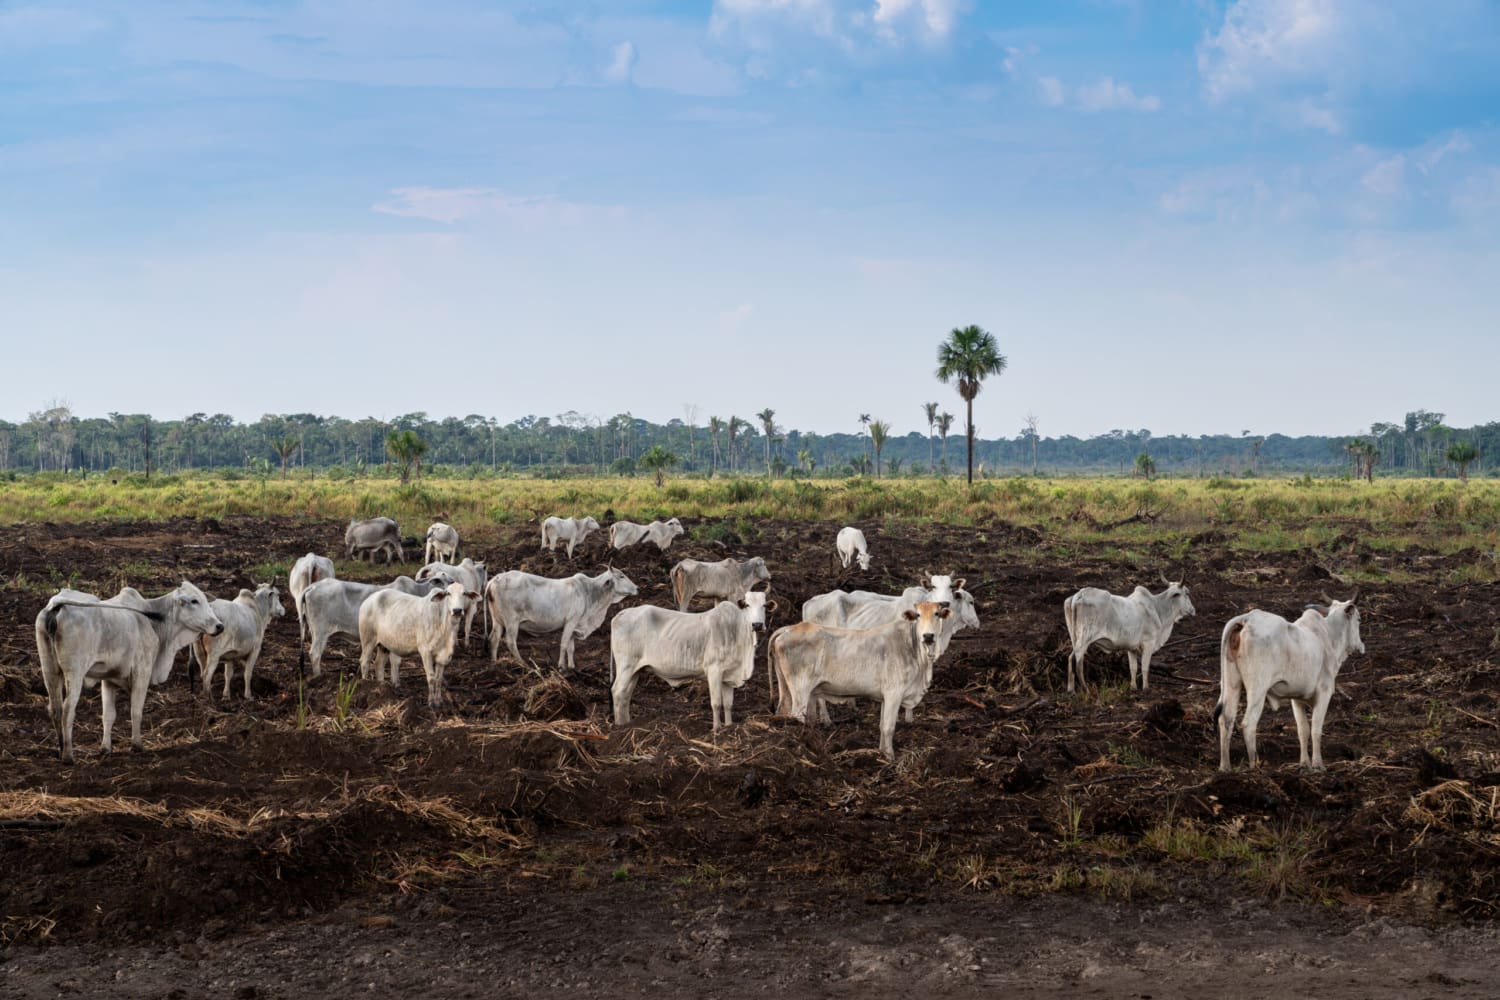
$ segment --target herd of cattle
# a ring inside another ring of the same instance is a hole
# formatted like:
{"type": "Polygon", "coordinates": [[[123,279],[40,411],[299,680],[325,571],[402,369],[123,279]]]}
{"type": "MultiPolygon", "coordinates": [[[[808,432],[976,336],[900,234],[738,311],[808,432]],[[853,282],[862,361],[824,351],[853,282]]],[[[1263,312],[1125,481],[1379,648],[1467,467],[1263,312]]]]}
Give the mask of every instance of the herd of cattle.
{"type": "MultiPolygon", "coordinates": [[[[498,660],[501,640],[520,664],[517,636],[560,633],[559,670],[574,669],[574,643],[598,630],[612,607],[639,591],[619,569],[555,579],[514,570],[488,578],[485,563],[459,557],[458,531],[438,522],[427,531],[422,570],[381,586],[338,579],[331,559],[308,552],[293,565],[288,580],[305,661],[317,677],[329,639],[342,632],[360,640],[360,677],[381,679],[383,662],[395,687],[403,657],[421,658],[432,708],[445,705],[444,669],[479,617],[492,660],[498,660]]],[[[128,586],[109,600],[67,588],[52,597],[35,619],[38,654],[62,760],[71,763],[75,711],[84,685],[101,687],[104,751],[110,751],[117,688],[129,692],[133,746],[141,748],[141,717],[149,685],[165,683],[178,652],[190,646],[209,697],[216,670],[222,664],[226,699],[238,663],[246,699],[269,621],[286,613],[277,588],[266,583],[231,600],[212,600],[187,581],[150,600],[128,586]]],[[[951,575],[923,575],[919,583],[896,595],[836,590],[808,599],[798,622],[775,630],[767,642],[767,678],[777,712],[806,720],[811,710],[828,722],[827,703],[866,699],[880,702],[879,748],[887,759],[894,757],[894,728],[901,709],[910,723],[954,634],[980,624],[973,596],[951,575]]],[[[675,610],[646,604],[621,610],[611,622],[609,665],[615,724],[629,723],[631,698],[643,670],[675,687],[699,678],[707,682],[714,730],[731,723],[734,692],[752,676],[758,639],[777,604],[755,587],[772,579],[764,557],[714,562],[683,559],[669,571],[675,610]],[[697,596],[715,602],[707,612],[688,611],[697,596]]],[[[1350,652],[1363,652],[1356,601],[1328,601],[1291,621],[1257,610],[1229,620],[1221,639],[1221,695],[1217,707],[1221,770],[1230,770],[1230,741],[1242,688],[1247,696],[1243,730],[1249,764],[1256,765],[1255,732],[1264,706],[1291,702],[1304,766],[1322,770],[1321,731],[1338,672],[1350,652]]],[[[1187,586],[1167,580],[1161,594],[1139,587],[1126,597],[1087,587],[1063,602],[1069,640],[1068,691],[1083,683],[1083,655],[1093,646],[1127,653],[1132,687],[1148,688],[1151,656],[1166,643],[1177,621],[1195,613],[1187,586]]],[[[398,526],[390,517],[350,522],[345,534],[346,557],[406,561],[398,526]]],[[[677,518],[641,525],[620,520],[608,528],[609,546],[616,550],[650,541],[665,551],[684,530],[677,518]]],[[[566,545],[568,557],[599,525],[595,518],[548,518],[542,523],[542,548],[566,545]]],[[[869,546],[858,528],[840,530],[834,547],[842,565],[870,566],[869,546]]]]}

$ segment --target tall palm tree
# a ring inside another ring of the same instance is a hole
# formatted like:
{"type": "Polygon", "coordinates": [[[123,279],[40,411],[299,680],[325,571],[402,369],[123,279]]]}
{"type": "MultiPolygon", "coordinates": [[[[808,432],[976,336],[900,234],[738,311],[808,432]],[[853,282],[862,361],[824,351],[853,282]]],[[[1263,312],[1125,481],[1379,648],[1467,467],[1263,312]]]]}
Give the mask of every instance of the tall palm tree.
{"type": "Polygon", "coordinates": [[[922,405],[929,429],[929,475],[933,474],[935,470],[933,455],[933,429],[937,422],[939,410],[939,402],[929,402],[922,405]]]}
{"type": "Polygon", "coordinates": [[[411,429],[390,431],[386,439],[386,449],[389,456],[398,464],[400,482],[404,484],[408,483],[414,466],[419,479],[421,472],[421,459],[428,449],[428,444],[424,441],[411,429]]]}
{"type": "Polygon", "coordinates": [[[272,439],[271,446],[280,459],[281,478],[286,478],[289,459],[301,443],[299,439],[291,435],[287,435],[272,439]]]}
{"type": "Polygon", "coordinates": [[[972,403],[987,376],[1003,374],[1008,360],[999,352],[996,337],[976,325],[970,325],[962,328],[954,328],[947,339],[939,345],[936,377],[943,383],[956,382],[958,393],[966,404],[966,431],[968,482],[972,486],[974,434],[972,403]]]}
{"type": "Polygon", "coordinates": [[[868,430],[873,445],[875,457],[875,471],[877,479],[881,477],[881,454],[887,441],[890,428],[889,423],[875,419],[869,425],[868,430]]]}
{"type": "Polygon", "coordinates": [[[716,473],[719,460],[719,435],[725,428],[725,423],[720,417],[710,416],[708,427],[712,441],[712,453],[711,476],[716,473]]]}
{"type": "MultiPolygon", "coordinates": [[[[862,431],[867,432],[869,423],[871,422],[871,415],[867,413],[861,413],[858,419],[862,426],[862,431]]],[[[868,455],[869,447],[867,438],[862,438],[862,443],[865,449],[865,453],[868,455]]]]}
{"type": "Polygon", "coordinates": [[[768,477],[771,473],[771,451],[772,439],[775,435],[774,410],[767,407],[755,415],[761,423],[765,437],[765,460],[768,477]]]}
{"type": "Polygon", "coordinates": [[[941,439],[941,460],[944,462],[946,470],[946,439],[950,432],[954,417],[951,413],[944,412],[937,417],[936,426],[941,439]]]}
{"type": "Polygon", "coordinates": [[[1468,467],[1477,459],[1478,453],[1474,443],[1467,441],[1460,441],[1450,444],[1446,451],[1446,457],[1449,462],[1457,466],[1461,480],[1466,483],[1468,467]]]}

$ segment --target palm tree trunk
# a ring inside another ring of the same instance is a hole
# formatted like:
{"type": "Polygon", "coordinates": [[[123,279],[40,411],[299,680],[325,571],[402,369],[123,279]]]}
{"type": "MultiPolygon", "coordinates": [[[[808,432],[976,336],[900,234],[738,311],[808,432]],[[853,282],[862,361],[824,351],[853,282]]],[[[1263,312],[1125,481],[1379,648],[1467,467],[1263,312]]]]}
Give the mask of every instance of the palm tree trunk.
{"type": "Polygon", "coordinates": [[[973,457],[974,435],[972,423],[972,399],[966,399],[966,433],[967,455],[967,473],[968,485],[972,487],[973,479],[973,457]]]}

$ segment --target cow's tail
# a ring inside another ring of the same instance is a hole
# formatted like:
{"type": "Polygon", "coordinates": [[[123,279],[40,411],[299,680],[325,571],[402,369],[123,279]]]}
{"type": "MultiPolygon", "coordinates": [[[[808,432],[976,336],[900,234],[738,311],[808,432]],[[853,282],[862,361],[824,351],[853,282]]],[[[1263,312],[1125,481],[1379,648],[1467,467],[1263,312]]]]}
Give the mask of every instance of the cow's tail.
{"type": "Polygon", "coordinates": [[[767,667],[769,706],[773,712],[778,712],[776,693],[777,677],[780,670],[780,644],[777,640],[777,636],[773,633],[768,641],[767,650],[767,667]]]}
{"type": "Polygon", "coordinates": [[[1221,693],[1213,713],[1213,721],[1217,724],[1225,709],[1225,699],[1229,690],[1232,676],[1237,678],[1239,671],[1239,658],[1243,650],[1245,621],[1241,619],[1231,622],[1225,630],[1221,640],[1221,693]]]}
{"type": "Polygon", "coordinates": [[[1075,596],[1070,596],[1064,600],[1064,611],[1065,621],[1069,636],[1070,646],[1068,661],[1068,667],[1070,682],[1076,665],[1077,649],[1077,610],[1075,604],[1075,596]]]}
{"type": "Polygon", "coordinates": [[[669,575],[674,599],[679,610],[685,610],[683,595],[685,587],[685,573],[680,564],[672,568],[669,575]]]}

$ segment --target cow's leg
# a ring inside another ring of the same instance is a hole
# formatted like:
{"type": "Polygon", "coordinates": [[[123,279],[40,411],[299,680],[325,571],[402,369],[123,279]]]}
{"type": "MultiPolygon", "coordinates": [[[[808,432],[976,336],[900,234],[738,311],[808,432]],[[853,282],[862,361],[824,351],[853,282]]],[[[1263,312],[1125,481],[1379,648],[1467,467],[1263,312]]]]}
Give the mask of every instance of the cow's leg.
{"type": "Polygon", "coordinates": [[[518,665],[525,667],[525,662],[522,658],[517,645],[517,636],[520,630],[518,623],[512,623],[508,627],[504,626],[506,642],[511,653],[518,665]]]}
{"type": "Polygon", "coordinates": [[[329,636],[325,633],[320,633],[319,629],[314,626],[311,630],[311,642],[308,656],[312,668],[311,677],[316,678],[321,675],[321,662],[329,636]]]}
{"type": "Polygon", "coordinates": [[[72,764],[74,759],[72,738],[75,724],[77,706],[83,685],[83,671],[79,671],[71,684],[66,685],[60,719],[61,761],[66,764],[72,764]]]}
{"type": "MultiPolygon", "coordinates": [[[[373,638],[366,644],[362,636],[361,641],[360,674],[361,679],[369,679],[371,668],[381,651],[379,645],[373,638]]],[[[379,666],[375,666],[378,680],[379,666]]],[[[316,669],[313,676],[317,676],[316,669]]]]}
{"type": "Polygon", "coordinates": [[[1259,719],[1263,711],[1267,692],[1251,688],[1247,690],[1247,699],[1245,715],[1242,724],[1242,731],[1246,747],[1248,767],[1253,768],[1259,765],[1256,746],[1256,733],[1259,719]]]}
{"type": "Polygon", "coordinates": [[[1141,691],[1149,690],[1149,674],[1151,658],[1153,654],[1151,649],[1148,647],[1142,651],[1140,658],[1141,676],[1141,691]]]}
{"type": "Polygon", "coordinates": [[[723,708],[723,692],[720,677],[716,674],[710,674],[707,678],[711,704],[711,713],[713,730],[717,733],[721,725],[721,716],[723,708]]]}
{"type": "Polygon", "coordinates": [[[574,624],[570,622],[564,625],[561,641],[558,666],[560,671],[572,670],[574,666],[574,624]]]}
{"type": "Polygon", "coordinates": [[[630,723],[630,706],[637,679],[636,666],[632,663],[623,663],[617,662],[615,679],[612,685],[612,694],[615,725],[625,725],[630,723]]]}
{"type": "Polygon", "coordinates": [[[131,734],[131,743],[134,750],[139,751],[144,751],[144,745],[142,735],[142,721],[145,703],[149,688],[149,673],[140,675],[133,683],[130,692],[131,734]]]}
{"type": "Polygon", "coordinates": [[[1140,661],[1135,651],[1127,651],[1127,656],[1129,668],[1130,685],[1132,691],[1139,689],[1138,674],[1140,670],[1140,661]]]}
{"type": "Polygon", "coordinates": [[[108,753],[112,751],[112,728],[116,717],[115,690],[113,683],[108,680],[100,680],[100,692],[102,711],[103,734],[101,745],[103,752],[108,753]]]}
{"type": "Polygon", "coordinates": [[[888,694],[882,700],[880,724],[880,752],[889,761],[894,760],[894,745],[893,738],[900,707],[900,701],[898,697],[888,694]]]}
{"type": "Polygon", "coordinates": [[[816,709],[819,723],[823,725],[831,725],[832,721],[827,699],[820,696],[814,696],[816,704],[816,709]]]}
{"type": "MultiPolygon", "coordinates": [[[[390,683],[393,689],[399,689],[400,668],[401,658],[394,650],[387,650],[387,658],[390,683]]],[[[379,671],[377,666],[377,680],[379,680],[379,671]]],[[[427,666],[424,661],[424,668],[427,666]]]]}
{"type": "Polygon", "coordinates": [[[1296,725],[1299,744],[1299,765],[1304,768],[1309,767],[1309,723],[1307,707],[1301,699],[1291,699],[1291,705],[1296,725]]]}
{"type": "Polygon", "coordinates": [[[722,706],[724,725],[733,725],[732,711],[735,692],[735,688],[723,685],[721,680],[722,706]]]}
{"type": "Polygon", "coordinates": [[[428,686],[428,707],[435,710],[441,707],[440,680],[434,660],[430,652],[424,649],[419,650],[419,654],[428,686]]]}
{"type": "Polygon", "coordinates": [[[226,658],[222,663],[224,670],[224,687],[223,696],[226,701],[230,698],[232,689],[234,662],[226,658]]]}
{"type": "Polygon", "coordinates": [[[1241,690],[1238,675],[1232,671],[1230,676],[1224,677],[1222,686],[1218,720],[1220,751],[1220,759],[1219,770],[1223,772],[1232,771],[1230,752],[1233,730],[1238,710],[1238,703],[1241,690]]]}
{"type": "Polygon", "coordinates": [[[244,675],[243,680],[244,698],[247,702],[253,700],[251,685],[251,676],[260,654],[263,642],[263,638],[255,646],[244,662],[243,671],[244,675]]]}
{"type": "Polygon", "coordinates": [[[1076,673],[1078,686],[1086,692],[1087,686],[1084,677],[1084,657],[1088,648],[1088,643],[1074,643],[1070,658],[1070,668],[1068,682],[1068,692],[1072,694],[1075,690],[1074,683],[1074,677],[1076,673]]]}
{"type": "Polygon", "coordinates": [[[914,723],[914,705],[903,705],[905,720],[908,724],[914,723]]]}
{"type": "Polygon", "coordinates": [[[1310,769],[1321,772],[1326,769],[1321,750],[1321,740],[1326,713],[1331,701],[1333,691],[1331,683],[1328,691],[1318,691],[1317,700],[1312,706],[1310,730],[1312,753],[1310,769]]]}

